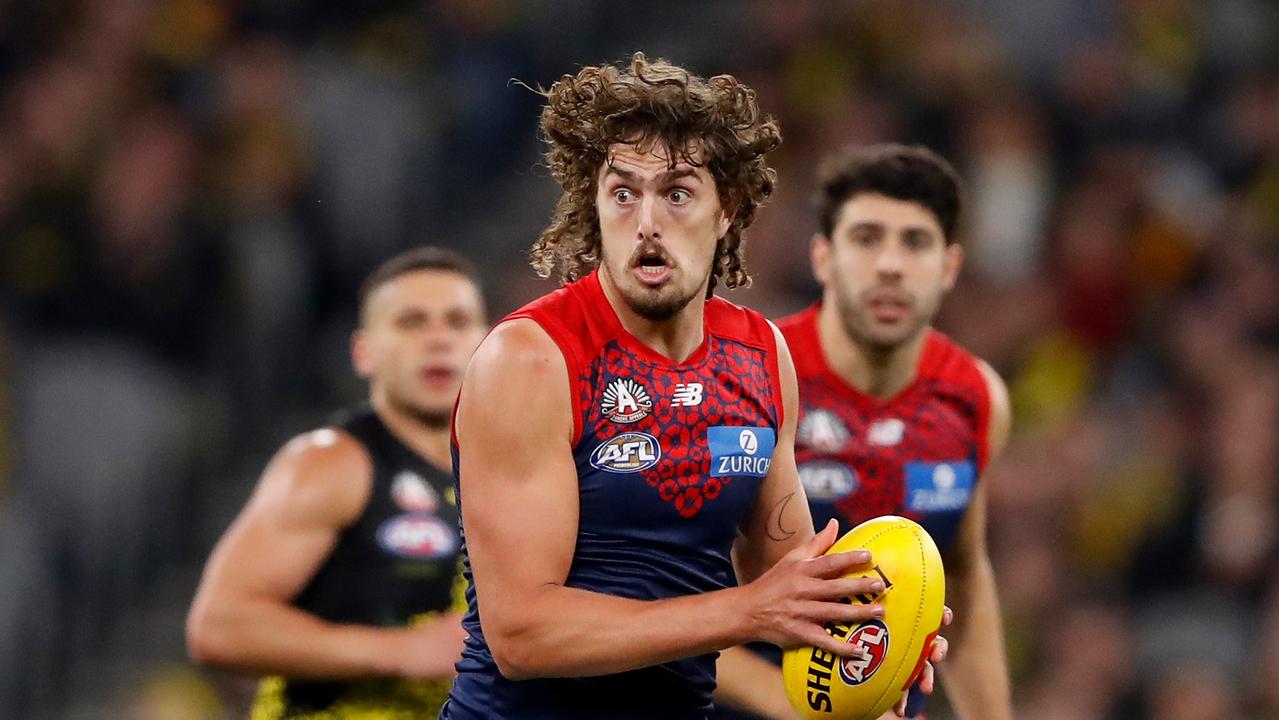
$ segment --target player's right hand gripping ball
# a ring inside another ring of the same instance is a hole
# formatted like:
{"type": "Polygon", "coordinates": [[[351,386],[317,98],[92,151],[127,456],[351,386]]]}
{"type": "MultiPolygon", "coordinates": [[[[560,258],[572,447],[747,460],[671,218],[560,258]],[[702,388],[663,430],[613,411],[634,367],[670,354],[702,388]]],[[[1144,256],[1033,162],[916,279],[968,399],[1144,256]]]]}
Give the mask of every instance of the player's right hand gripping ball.
{"type": "Polygon", "coordinates": [[[833,636],[861,649],[859,656],[844,659],[810,646],[788,650],[783,657],[783,673],[788,699],[802,718],[840,720],[875,720],[890,709],[919,676],[942,622],[945,591],[943,563],[934,541],[920,525],[903,517],[885,516],[862,523],[840,538],[827,552],[832,553],[864,549],[871,553],[873,568],[855,573],[851,577],[881,576],[886,588],[879,597],[859,596],[845,601],[867,604],[878,601],[885,609],[883,618],[854,624],[828,623],[825,630],[833,636]]]}

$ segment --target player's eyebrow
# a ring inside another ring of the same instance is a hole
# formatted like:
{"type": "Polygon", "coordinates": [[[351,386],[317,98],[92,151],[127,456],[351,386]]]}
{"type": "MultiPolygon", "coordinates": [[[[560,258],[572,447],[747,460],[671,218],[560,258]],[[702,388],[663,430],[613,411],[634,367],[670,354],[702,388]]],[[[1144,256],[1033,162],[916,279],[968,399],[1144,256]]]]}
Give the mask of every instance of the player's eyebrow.
{"type": "Polygon", "coordinates": [[[872,220],[864,220],[854,223],[848,227],[848,232],[853,232],[863,230],[869,230],[882,232],[885,228],[884,224],[880,222],[872,220]]]}
{"type": "MultiPolygon", "coordinates": [[[[887,228],[886,224],[880,221],[868,219],[856,222],[849,226],[850,230],[872,229],[879,230],[883,230],[887,228]]],[[[900,229],[903,234],[925,234],[932,235],[936,233],[926,225],[908,225],[900,229]]]]}
{"type": "MultiPolygon", "coordinates": [[[[681,165],[669,170],[658,174],[655,179],[659,184],[690,177],[700,180],[696,173],[696,169],[686,165],[681,165]]],[[[639,182],[642,178],[636,173],[609,163],[605,174],[614,174],[628,182],[639,182]]]]}
{"type": "Polygon", "coordinates": [[[687,166],[681,166],[661,174],[658,177],[659,181],[663,181],[668,182],[689,177],[699,179],[694,168],[687,166]]]}

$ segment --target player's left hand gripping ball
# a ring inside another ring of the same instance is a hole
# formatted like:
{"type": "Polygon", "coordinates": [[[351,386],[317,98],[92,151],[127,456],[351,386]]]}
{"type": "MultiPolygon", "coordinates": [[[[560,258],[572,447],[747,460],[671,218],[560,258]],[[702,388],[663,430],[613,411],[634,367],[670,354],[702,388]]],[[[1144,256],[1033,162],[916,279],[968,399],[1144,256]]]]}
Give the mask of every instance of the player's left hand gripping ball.
{"type": "Polygon", "coordinates": [[[903,692],[922,676],[926,685],[932,685],[931,667],[925,672],[930,657],[938,660],[945,654],[946,643],[937,637],[946,614],[944,571],[939,551],[928,533],[914,521],[894,515],[869,520],[848,532],[829,549],[827,554],[863,549],[871,552],[872,567],[852,575],[856,577],[878,576],[886,587],[879,597],[862,596],[846,599],[850,602],[868,604],[876,602],[884,606],[884,617],[853,624],[827,623],[826,631],[861,651],[845,659],[814,647],[800,647],[784,653],[783,672],[788,699],[801,717],[811,720],[875,720],[901,702],[903,692]]]}

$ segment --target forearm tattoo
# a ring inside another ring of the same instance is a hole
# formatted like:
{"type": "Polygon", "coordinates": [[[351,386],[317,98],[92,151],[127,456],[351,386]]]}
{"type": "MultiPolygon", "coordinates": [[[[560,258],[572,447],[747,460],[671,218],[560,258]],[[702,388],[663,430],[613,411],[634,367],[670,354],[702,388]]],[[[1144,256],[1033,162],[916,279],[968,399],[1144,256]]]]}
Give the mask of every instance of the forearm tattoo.
{"type": "Polygon", "coordinates": [[[786,495],[777,502],[769,514],[766,525],[766,534],[769,539],[780,542],[787,540],[796,535],[795,531],[787,530],[781,522],[789,502],[794,498],[795,492],[786,495]]]}

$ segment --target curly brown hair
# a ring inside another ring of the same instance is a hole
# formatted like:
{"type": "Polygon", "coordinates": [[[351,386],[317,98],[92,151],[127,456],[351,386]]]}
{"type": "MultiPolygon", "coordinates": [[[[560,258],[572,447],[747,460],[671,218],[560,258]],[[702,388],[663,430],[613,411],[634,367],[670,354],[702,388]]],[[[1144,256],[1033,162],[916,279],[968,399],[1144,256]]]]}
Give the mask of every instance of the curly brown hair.
{"type": "Polygon", "coordinates": [[[645,149],[660,143],[673,165],[680,159],[693,165],[705,165],[715,181],[722,206],[736,210],[728,231],[718,242],[708,292],[721,277],[728,288],[747,285],[750,279],[743,266],[742,232],[754,221],[755,211],[774,189],[777,173],[765,163],[765,155],[782,142],[777,123],[759,110],[754,91],[729,74],[704,79],[662,59],[649,62],[643,53],[635,53],[626,69],[610,65],[586,67],[575,75],[565,75],[548,89],[539,91],[547,100],[539,126],[549,146],[546,160],[563,191],[553,219],[531,250],[531,264],[542,278],[549,276],[558,265],[562,282],[571,282],[599,265],[601,237],[595,200],[599,170],[608,157],[610,147],[621,142],[645,149]]]}

